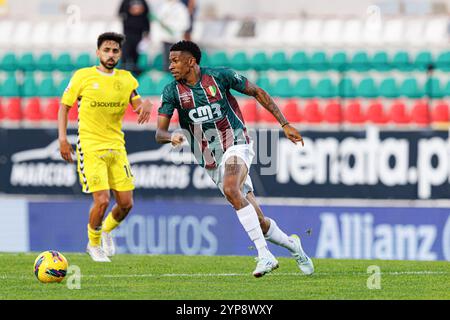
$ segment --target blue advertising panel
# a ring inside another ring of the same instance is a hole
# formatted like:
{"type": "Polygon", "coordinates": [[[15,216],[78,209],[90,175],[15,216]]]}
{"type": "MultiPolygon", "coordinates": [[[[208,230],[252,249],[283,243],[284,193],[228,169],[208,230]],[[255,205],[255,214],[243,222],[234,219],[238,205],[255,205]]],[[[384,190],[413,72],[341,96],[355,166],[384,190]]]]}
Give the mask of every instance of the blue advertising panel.
{"type": "MultiPolygon", "coordinates": [[[[450,260],[450,214],[448,208],[376,207],[336,207],[263,205],[263,210],[267,216],[273,218],[288,235],[294,233],[301,236],[304,249],[313,257],[326,258],[418,260],[450,260]]],[[[147,254],[224,255],[256,255],[253,245],[238,220],[232,207],[224,203],[207,203],[187,201],[136,201],[135,206],[130,214],[114,232],[118,253],[147,254]]],[[[64,251],[84,252],[87,242],[86,231],[90,201],[75,201],[73,202],[33,202],[29,204],[30,250],[37,251],[52,249],[64,251]]],[[[290,255],[286,249],[269,244],[275,255],[282,256],[290,255]]]]}

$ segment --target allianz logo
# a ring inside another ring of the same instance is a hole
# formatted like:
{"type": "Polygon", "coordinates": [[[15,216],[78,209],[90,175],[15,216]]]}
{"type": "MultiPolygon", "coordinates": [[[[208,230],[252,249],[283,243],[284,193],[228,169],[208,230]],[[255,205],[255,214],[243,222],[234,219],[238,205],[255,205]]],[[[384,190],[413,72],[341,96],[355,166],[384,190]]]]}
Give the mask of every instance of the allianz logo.
{"type": "Polygon", "coordinates": [[[188,114],[190,119],[195,123],[199,123],[208,121],[221,118],[222,117],[222,113],[220,108],[220,104],[215,103],[211,105],[200,106],[190,110],[188,114]]]}

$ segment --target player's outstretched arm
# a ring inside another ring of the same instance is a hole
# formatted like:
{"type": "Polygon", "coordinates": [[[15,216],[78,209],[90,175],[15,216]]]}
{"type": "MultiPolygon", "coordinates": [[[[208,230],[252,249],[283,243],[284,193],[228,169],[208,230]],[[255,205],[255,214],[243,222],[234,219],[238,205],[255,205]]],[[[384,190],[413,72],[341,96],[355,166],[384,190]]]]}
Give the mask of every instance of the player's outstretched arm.
{"type": "Polygon", "coordinates": [[[254,84],[249,81],[244,93],[253,97],[267,110],[275,117],[280,124],[284,131],[286,137],[294,143],[301,142],[302,146],[304,145],[303,139],[299,132],[295,128],[291,126],[282,113],[274,101],[271,97],[266,91],[254,84]]]}
{"type": "Polygon", "coordinates": [[[170,123],[170,118],[163,116],[159,115],[158,118],[157,125],[157,129],[155,137],[156,141],[161,144],[170,143],[175,147],[181,144],[182,144],[185,139],[184,135],[182,133],[178,132],[172,132],[172,133],[168,131],[170,123]]]}
{"type": "Polygon", "coordinates": [[[139,116],[137,121],[139,125],[140,124],[146,123],[149,121],[151,112],[153,106],[150,100],[146,99],[147,100],[142,100],[141,98],[137,98],[137,99],[132,100],[132,105],[133,109],[139,116]]]}
{"type": "Polygon", "coordinates": [[[58,113],[58,137],[61,157],[66,161],[70,163],[73,163],[72,155],[74,151],[70,143],[68,142],[67,137],[68,112],[71,107],[66,105],[61,104],[58,113]]]}

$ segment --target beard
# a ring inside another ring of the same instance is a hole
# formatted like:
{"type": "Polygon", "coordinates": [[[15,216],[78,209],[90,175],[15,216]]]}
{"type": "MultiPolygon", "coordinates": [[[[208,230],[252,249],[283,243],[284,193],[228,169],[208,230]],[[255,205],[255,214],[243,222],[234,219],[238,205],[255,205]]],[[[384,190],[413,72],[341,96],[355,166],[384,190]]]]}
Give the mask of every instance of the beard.
{"type": "Polygon", "coordinates": [[[118,63],[118,60],[117,62],[113,62],[113,60],[108,60],[104,61],[100,60],[100,62],[106,69],[111,70],[115,68],[118,63]],[[109,62],[111,61],[112,63],[109,62]]]}

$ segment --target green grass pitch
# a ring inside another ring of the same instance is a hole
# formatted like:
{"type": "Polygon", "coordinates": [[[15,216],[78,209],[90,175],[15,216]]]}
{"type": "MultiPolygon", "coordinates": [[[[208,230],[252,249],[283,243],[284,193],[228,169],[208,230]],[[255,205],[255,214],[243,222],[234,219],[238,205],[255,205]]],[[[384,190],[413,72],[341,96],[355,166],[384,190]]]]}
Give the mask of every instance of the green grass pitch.
{"type": "Polygon", "coordinates": [[[406,261],[357,260],[313,259],[316,271],[312,276],[305,276],[298,270],[294,260],[289,258],[279,258],[280,268],[261,278],[254,278],[251,274],[255,266],[254,257],[236,256],[191,256],[169,255],[119,255],[112,258],[113,263],[93,263],[86,254],[65,254],[70,264],[78,266],[81,271],[80,289],[69,289],[67,285],[70,273],[62,283],[42,284],[36,279],[33,272],[33,263],[38,253],[16,254],[1,253],[0,258],[0,299],[133,299],[172,300],[274,300],[333,299],[450,299],[450,263],[444,261],[428,262],[406,261]],[[368,282],[373,284],[373,273],[368,273],[368,267],[373,265],[378,266],[380,271],[379,289],[367,289],[368,282]]]}

